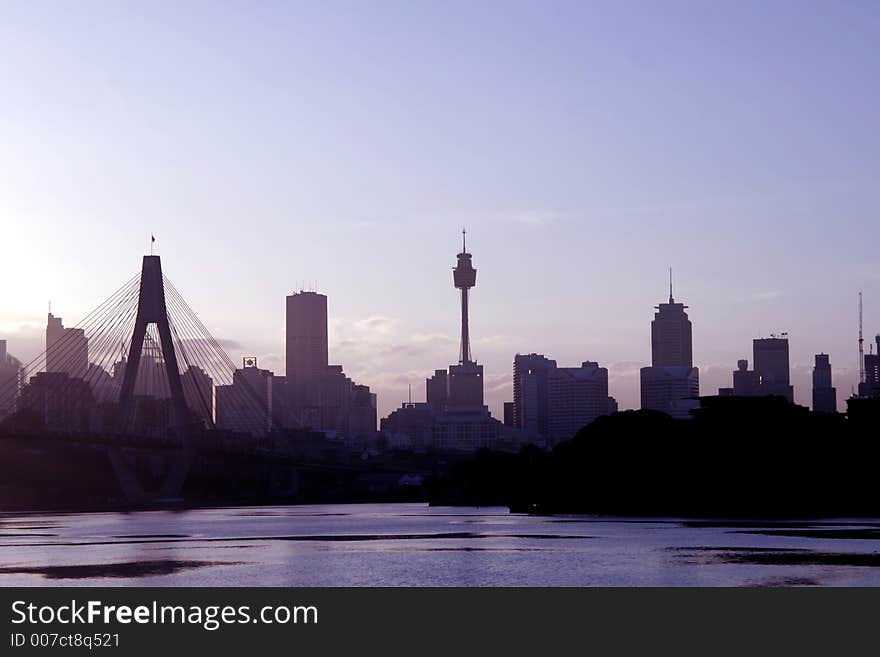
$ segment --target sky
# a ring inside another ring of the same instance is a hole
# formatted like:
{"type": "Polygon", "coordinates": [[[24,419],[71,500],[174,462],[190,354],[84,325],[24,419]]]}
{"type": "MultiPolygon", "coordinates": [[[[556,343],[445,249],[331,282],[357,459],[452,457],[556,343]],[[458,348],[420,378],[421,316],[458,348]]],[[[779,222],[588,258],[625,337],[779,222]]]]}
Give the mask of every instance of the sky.
{"type": "Polygon", "coordinates": [[[809,404],[813,354],[830,353],[840,405],[857,381],[857,292],[864,292],[866,336],[880,332],[880,273],[877,220],[880,183],[880,3],[854,1],[486,2],[52,2],[7,0],[0,5],[0,334],[23,361],[40,353],[48,304],[72,326],[138,271],[152,232],[166,274],[234,359],[257,354],[261,366],[283,374],[284,295],[310,287],[329,296],[331,361],[378,394],[380,417],[401,404],[411,383],[414,400],[424,400],[424,377],[458,359],[459,304],[451,273],[464,225],[478,275],[470,306],[473,353],[485,367],[486,401],[497,416],[510,392],[513,354],[540,352],[570,367],[592,359],[609,368],[610,392],[624,408],[638,406],[638,368],[649,363],[652,308],[667,297],[667,268],[674,268],[676,300],[688,303],[703,395],[730,384],[737,358],[751,358],[751,339],[788,331],[796,402],[809,404]]]}

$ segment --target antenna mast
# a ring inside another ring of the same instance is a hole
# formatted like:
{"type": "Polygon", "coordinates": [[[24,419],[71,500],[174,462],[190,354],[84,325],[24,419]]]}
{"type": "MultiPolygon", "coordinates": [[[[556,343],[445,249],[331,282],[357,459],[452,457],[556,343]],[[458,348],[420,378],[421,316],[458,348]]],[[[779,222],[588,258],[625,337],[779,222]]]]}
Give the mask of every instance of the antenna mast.
{"type": "Polygon", "coordinates": [[[860,384],[865,382],[865,370],[863,344],[863,323],[862,294],[860,290],[859,295],[859,335],[858,339],[859,359],[859,382],[860,384]]]}

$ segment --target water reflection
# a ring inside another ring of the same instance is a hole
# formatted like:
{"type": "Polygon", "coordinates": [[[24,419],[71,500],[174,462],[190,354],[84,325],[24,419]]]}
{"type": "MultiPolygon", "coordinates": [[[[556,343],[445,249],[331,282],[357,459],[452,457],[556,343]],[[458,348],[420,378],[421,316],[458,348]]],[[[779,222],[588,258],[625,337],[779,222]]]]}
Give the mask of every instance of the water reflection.
{"type": "Polygon", "coordinates": [[[585,586],[680,585],[739,586],[880,585],[880,523],[875,519],[780,522],[574,517],[539,517],[508,514],[505,509],[434,508],[411,504],[207,509],[118,513],[0,516],[0,585],[287,586],[585,586]]]}

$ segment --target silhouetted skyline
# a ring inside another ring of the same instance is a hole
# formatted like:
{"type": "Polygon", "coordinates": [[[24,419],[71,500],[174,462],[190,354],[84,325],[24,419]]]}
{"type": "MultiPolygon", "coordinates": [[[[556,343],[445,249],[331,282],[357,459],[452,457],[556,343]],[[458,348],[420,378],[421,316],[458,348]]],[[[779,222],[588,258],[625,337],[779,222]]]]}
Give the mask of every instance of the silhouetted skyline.
{"type": "Polygon", "coordinates": [[[809,405],[813,356],[828,352],[841,399],[857,384],[856,294],[864,291],[866,342],[880,329],[880,283],[876,261],[876,185],[880,132],[875,48],[880,9],[872,3],[778,6],[747,2],[720,6],[559,2],[552,13],[541,3],[456,3],[446,6],[310,6],[213,7],[209,21],[195,7],[91,5],[48,11],[26,2],[3,7],[5,110],[0,126],[0,208],[4,238],[0,331],[13,355],[25,361],[41,352],[47,300],[71,326],[107,295],[106,282],[127,279],[153,233],[170,275],[234,359],[255,354],[262,366],[283,373],[283,299],[308,279],[332,299],[328,347],[350,376],[378,393],[381,417],[397,406],[458,348],[459,321],[450,308],[457,298],[445,275],[462,224],[479,255],[480,285],[472,291],[471,348],[485,371],[485,398],[496,418],[512,395],[512,354],[538,352],[571,365],[593,358],[609,370],[609,392],[625,409],[638,406],[638,368],[650,364],[650,308],[665,296],[667,267],[676,271],[676,297],[687,300],[694,327],[693,354],[704,392],[730,386],[736,360],[749,357],[752,339],[788,331],[795,401],[809,405]]]}

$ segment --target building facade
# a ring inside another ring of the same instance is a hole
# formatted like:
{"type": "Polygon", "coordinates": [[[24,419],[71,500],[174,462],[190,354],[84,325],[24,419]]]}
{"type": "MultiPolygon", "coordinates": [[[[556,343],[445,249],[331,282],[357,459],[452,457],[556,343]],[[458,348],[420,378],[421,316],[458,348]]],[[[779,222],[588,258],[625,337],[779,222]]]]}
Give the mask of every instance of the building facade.
{"type": "Polygon", "coordinates": [[[832,381],[832,370],[828,354],[815,354],[815,362],[812,374],[812,410],[816,412],[837,413],[837,394],[832,381]]]}
{"type": "Polygon", "coordinates": [[[640,369],[640,386],[641,408],[660,411],[679,419],[691,418],[691,411],[699,406],[699,370],[693,366],[692,325],[686,312],[687,306],[674,300],[670,273],[670,291],[668,303],[659,304],[651,325],[652,347],[652,365],[640,369]]]}
{"type": "Polygon", "coordinates": [[[760,394],[765,395],[777,395],[785,397],[788,401],[793,402],[793,388],[790,383],[789,344],[788,337],[784,333],[781,337],[774,336],[753,340],[753,356],[754,370],[760,378],[760,394]]]}
{"type": "Polygon", "coordinates": [[[608,371],[594,362],[585,360],[580,367],[558,367],[556,361],[540,354],[515,355],[513,369],[513,390],[514,396],[512,418],[514,427],[539,435],[553,443],[570,438],[597,418],[616,410],[616,404],[608,395],[608,371]]]}
{"type": "Polygon", "coordinates": [[[880,397],[880,335],[875,336],[876,348],[875,353],[864,354],[864,370],[865,372],[864,381],[860,382],[858,390],[860,397],[880,397]]]}
{"type": "Polygon", "coordinates": [[[326,295],[308,291],[302,291],[286,297],[286,368],[285,385],[287,393],[287,402],[282,426],[312,429],[339,436],[359,436],[376,434],[376,397],[367,386],[357,384],[344,374],[342,366],[329,364],[328,340],[328,305],[326,295]]]}
{"type": "Polygon", "coordinates": [[[15,412],[17,402],[21,389],[24,384],[24,371],[21,362],[7,352],[7,342],[4,338],[0,343],[0,420],[11,415],[15,412]]]}
{"type": "Polygon", "coordinates": [[[687,367],[647,367],[640,370],[640,380],[641,408],[660,411],[666,413],[675,419],[689,419],[692,415],[692,411],[699,407],[699,372],[697,368],[687,367]]]}
{"type": "Polygon", "coordinates": [[[70,377],[84,379],[88,369],[88,341],[82,328],[67,328],[63,326],[62,318],[56,317],[50,312],[48,315],[46,333],[46,372],[54,373],[61,372],[67,373],[70,377]]]}
{"type": "Polygon", "coordinates": [[[258,368],[253,360],[243,367],[234,371],[232,383],[227,385],[218,385],[215,389],[216,417],[216,426],[219,430],[249,434],[253,436],[263,436],[273,428],[273,408],[275,401],[273,393],[273,381],[276,377],[271,371],[258,368]]]}

